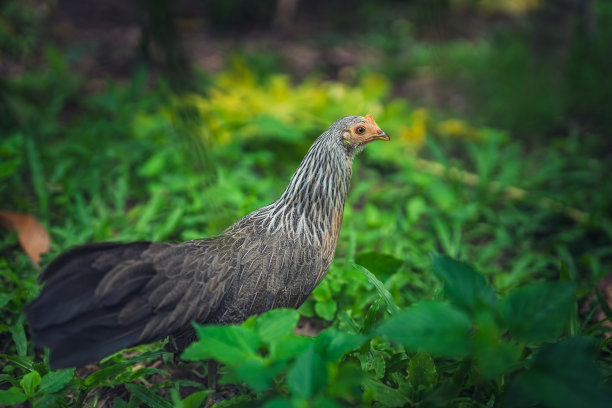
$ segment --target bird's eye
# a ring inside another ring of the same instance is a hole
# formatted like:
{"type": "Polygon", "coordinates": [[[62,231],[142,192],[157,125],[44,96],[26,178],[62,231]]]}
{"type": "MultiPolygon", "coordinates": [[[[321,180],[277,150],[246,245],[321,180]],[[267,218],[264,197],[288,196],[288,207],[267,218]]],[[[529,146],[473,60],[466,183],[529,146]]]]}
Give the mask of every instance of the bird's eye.
{"type": "Polygon", "coordinates": [[[355,128],[355,132],[360,135],[364,134],[366,129],[365,128],[364,126],[359,126],[355,128]]]}

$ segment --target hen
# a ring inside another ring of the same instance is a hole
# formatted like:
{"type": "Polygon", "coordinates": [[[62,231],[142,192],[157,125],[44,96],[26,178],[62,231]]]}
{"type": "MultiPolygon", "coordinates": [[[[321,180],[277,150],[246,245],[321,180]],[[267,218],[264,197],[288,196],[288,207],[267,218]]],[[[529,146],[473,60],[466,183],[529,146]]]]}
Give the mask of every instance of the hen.
{"type": "Polygon", "coordinates": [[[313,144],[278,200],[243,217],[217,236],[175,244],[148,242],[118,243],[98,243],[76,247],[62,254],[49,264],[39,279],[45,285],[39,297],[27,307],[26,312],[37,346],[50,347],[50,364],[55,368],[86,365],[121,349],[169,337],[172,350],[179,351],[196,338],[190,322],[205,324],[228,324],[241,322],[250,316],[281,307],[298,308],[325,276],[333,259],[351,176],[352,158],[368,143],[375,140],[389,140],[389,136],[379,128],[371,115],[343,117],[334,122],[313,144]]]}

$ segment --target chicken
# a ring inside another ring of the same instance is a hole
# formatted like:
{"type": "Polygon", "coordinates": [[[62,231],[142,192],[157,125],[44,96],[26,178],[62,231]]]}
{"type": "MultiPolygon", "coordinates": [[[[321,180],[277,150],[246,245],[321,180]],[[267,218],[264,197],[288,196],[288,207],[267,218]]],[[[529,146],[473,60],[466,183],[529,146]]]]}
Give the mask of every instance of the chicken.
{"type": "Polygon", "coordinates": [[[196,338],[190,322],[219,325],[244,322],[249,316],[282,307],[298,308],[325,276],[333,259],[350,182],[353,156],[373,140],[389,140],[389,136],[379,128],[371,115],[342,117],[336,121],[314,142],[279,199],[241,218],[218,236],[194,240],[176,244],[149,242],[115,243],[97,243],[76,247],[62,254],[49,264],[40,277],[44,287],[38,297],[25,310],[37,346],[50,347],[50,364],[55,368],[82,366],[125,348],[158,340],[170,336],[170,349],[178,353],[196,338]]]}

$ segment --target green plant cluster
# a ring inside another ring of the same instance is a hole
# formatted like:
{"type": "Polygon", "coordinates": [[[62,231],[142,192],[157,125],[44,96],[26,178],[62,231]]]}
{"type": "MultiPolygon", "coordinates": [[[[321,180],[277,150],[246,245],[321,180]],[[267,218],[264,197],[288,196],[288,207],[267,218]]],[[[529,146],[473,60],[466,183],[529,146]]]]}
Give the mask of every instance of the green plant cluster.
{"type": "Polygon", "coordinates": [[[556,343],[558,337],[572,320],[578,323],[574,308],[575,288],[571,282],[538,282],[515,289],[499,299],[484,277],[469,266],[436,254],[433,258],[434,273],[444,282],[444,293],[448,300],[422,301],[402,310],[382,283],[364,267],[356,265],[376,289],[379,297],[370,307],[366,317],[355,320],[346,315],[339,328],[328,328],[315,338],[300,337],[291,334],[300,316],[293,310],[274,310],[241,325],[218,327],[196,326],[200,339],[185,351],[183,358],[193,360],[215,359],[225,364],[224,382],[246,384],[258,397],[258,406],[271,407],[370,405],[382,407],[409,406],[447,406],[478,399],[465,393],[472,387],[492,406],[518,407],[537,404],[570,407],[582,405],[606,407],[612,397],[612,389],[603,386],[603,377],[596,362],[599,344],[591,338],[578,334],[592,332],[593,327],[575,328],[573,335],[556,343]]]}
{"type": "Polygon", "coordinates": [[[502,130],[475,126],[464,121],[412,106],[407,99],[390,99],[391,85],[381,75],[364,75],[357,86],[311,79],[293,86],[285,76],[256,77],[244,63],[214,77],[203,78],[201,94],[173,96],[163,81],[149,87],[146,70],[139,71],[127,85],[110,84],[98,94],[82,95],[82,82],[69,71],[70,61],[51,48],[47,50],[49,66],[6,83],[1,105],[0,184],[4,208],[34,213],[48,228],[54,246],[45,261],[74,245],[101,240],[185,240],[218,234],[234,220],[278,197],[314,138],[340,115],[371,113],[393,141],[371,145],[355,160],[353,179],[334,263],[327,277],[298,311],[276,310],[236,326],[196,327],[201,338],[182,356],[193,365],[178,364],[194,375],[188,379],[174,378],[171,357],[158,351],[158,344],[111,356],[93,368],[53,371],[34,348],[21,310],[38,293],[37,270],[19,250],[15,233],[3,233],[0,248],[0,338],[1,342],[0,403],[39,406],[200,406],[211,393],[204,388],[205,359],[213,358],[222,363],[223,383],[236,384],[237,394],[220,406],[552,406],[609,406],[612,361],[607,326],[612,314],[597,284],[609,273],[612,256],[610,164],[593,158],[599,146],[579,133],[569,134],[548,145],[525,145],[502,130]],[[300,318],[326,328],[314,338],[292,334],[300,318]],[[567,216],[569,207],[581,210],[585,217],[578,221],[567,216]],[[463,171],[432,172],[428,162],[463,171]]]}

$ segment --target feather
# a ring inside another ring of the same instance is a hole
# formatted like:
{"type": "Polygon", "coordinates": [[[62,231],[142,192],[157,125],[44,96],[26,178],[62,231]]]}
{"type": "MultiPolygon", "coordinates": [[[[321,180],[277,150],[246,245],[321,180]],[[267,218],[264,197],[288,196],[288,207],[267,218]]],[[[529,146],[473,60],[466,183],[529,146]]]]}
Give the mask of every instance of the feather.
{"type": "Polygon", "coordinates": [[[99,243],[80,246],[63,253],[47,266],[39,279],[45,285],[39,297],[26,308],[27,317],[37,345],[51,348],[51,366],[55,368],[84,365],[122,349],[170,336],[169,349],[178,353],[195,338],[192,321],[204,324],[225,324],[242,322],[250,316],[278,307],[298,307],[325,276],[333,258],[350,181],[353,156],[366,141],[388,138],[372,120],[358,116],[349,116],[338,120],[314,142],[278,200],[243,217],[218,236],[174,244],[143,242],[123,243],[99,243]],[[355,134],[356,127],[370,129],[369,133],[355,134]]]}

